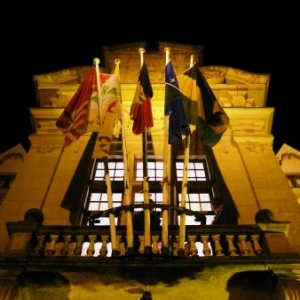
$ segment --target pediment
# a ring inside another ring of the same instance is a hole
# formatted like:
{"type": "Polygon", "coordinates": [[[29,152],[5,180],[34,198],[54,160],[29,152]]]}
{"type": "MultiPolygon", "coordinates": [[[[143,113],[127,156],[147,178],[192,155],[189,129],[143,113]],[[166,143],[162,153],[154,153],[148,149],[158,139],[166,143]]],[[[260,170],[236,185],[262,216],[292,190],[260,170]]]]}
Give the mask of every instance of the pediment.
{"type": "MultiPolygon", "coordinates": [[[[177,74],[180,74],[190,67],[191,57],[195,60],[200,62],[200,69],[206,78],[216,97],[231,119],[230,131],[237,135],[262,135],[271,133],[274,112],[274,108],[265,108],[267,96],[270,74],[257,74],[227,66],[212,65],[208,66],[202,66],[203,54],[204,47],[200,45],[192,45],[164,42],[159,42],[156,49],[147,49],[146,42],[140,42],[101,47],[100,72],[111,73],[114,68],[116,59],[120,60],[120,71],[122,95],[122,101],[124,112],[124,122],[127,136],[132,140],[133,145],[137,144],[138,137],[131,133],[132,121],[129,117],[130,108],[135,91],[141,63],[141,56],[138,49],[145,49],[144,56],[147,66],[154,93],[152,100],[152,107],[155,126],[151,129],[152,135],[156,139],[159,150],[163,138],[164,124],[164,97],[165,93],[164,84],[165,77],[164,70],[166,57],[165,49],[170,48],[170,56],[177,74]]],[[[69,102],[79,86],[86,73],[93,64],[91,61],[91,66],[81,66],[60,70],[46,74],[39,74],[34,76],[39,109],[31,109],[37,133],[53,132],[57,131],[55,123],[62,110],[69,102]]]]}

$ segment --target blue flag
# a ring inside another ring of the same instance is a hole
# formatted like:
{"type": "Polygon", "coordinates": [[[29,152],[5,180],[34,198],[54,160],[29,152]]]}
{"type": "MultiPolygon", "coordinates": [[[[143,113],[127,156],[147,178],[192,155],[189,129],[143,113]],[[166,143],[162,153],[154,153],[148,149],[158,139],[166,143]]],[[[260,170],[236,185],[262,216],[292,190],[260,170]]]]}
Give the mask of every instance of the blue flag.
{"type": "Polygon", "coordinates": [[[169,116],[169,125],[168,144],[181,144],[183,136],[186,136],[190,134],[190,128],[183,105],[183,97],[184,97],[179,89],[177,78],[170,59],[166,66],[165,73],[165,116],[169,116]]]}

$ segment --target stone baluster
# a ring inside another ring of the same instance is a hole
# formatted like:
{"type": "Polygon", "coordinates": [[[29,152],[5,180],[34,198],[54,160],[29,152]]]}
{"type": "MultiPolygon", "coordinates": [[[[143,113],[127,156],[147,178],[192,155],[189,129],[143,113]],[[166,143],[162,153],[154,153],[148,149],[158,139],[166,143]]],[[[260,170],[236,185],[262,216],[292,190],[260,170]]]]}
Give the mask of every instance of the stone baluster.
{"type": "Polygon", "coordinates": [[[215,253],[212,253],[216,256],[224,256],[223,249],[220,243],[220,235],[212,235],[212,238],[214,242],[215,248],[214,246],[215,253]]]}
{"type": "Polygon", "coordinates": [[[180,236],[176,235],[175,240],[173,244],[173,245],[172,249],[173,253],[174,256],[178,256],[179,246],[179,237],[180,236]]]}
{"type": "Polygon", "coordinates": [[[249,249],[247,245],[246,240],[247,236],[245,235],[239,235],[238,239],[240,243],[241,250],[242,256],[247,256],[249,253],[249,249]]]}
{"type": "Polygon", "coordinates": [[[159,252],[158,242],[159,240],[159,236],[152,236],[152,253],[154,254],[158,254],[159,252]]]}
{"type": "Polygon", "coordinates": [[[169,245],[168,243],[169,247],[169,254],[174,255],[174,246],[175,242],[173,240],[172,236],[169,236],[169,245]]]}
{"type": "Polygon", "coordinates": [[[145,236],[142,235],[138,236],[139,241],[139,245],[138,252],[141,254],[145,253],[144,252],[144,248],[145,244],[144,237],[145,236]]]}
{"type": "Polygon", "coordinates": [[[99,252],[101,256],[106,257],[108,252],[107,249],[107,244],[109,240],[109,236],[107,236],[103,235],[102,237],[101,235],[101,240],[102,244],[99,252]]]}
{"type": "Polygon", "coordinates": [[[84,236],[80,235],[78,237],[77,235],[77,240],[76,245],[74,250],[74,254],[80,256],[82,253],[82,249],[84,240],[84,236]]]}
{"type": "Polygon", "coordinates": [[[263,249],[262,248],[259,243],[259,235],[253,235],[252,234],[251,239],[253,243],[253,247],[256,254],[259,255],[261,254],[263,249]]]}
{"type": "Polygon", "coordinates": [[[236,247],[235,246],[233,240],[234,242],[234,235],[226,235],[226,240],[228,244],[228,249],[230,257],[231,256],[238,256],[236,247]]]}
{"type": "Polygon", "coordinates": [[[202,235],[201,237],[201,241],[203,245],[203,252],[204,256],[210,256],[211,254],[211,250],[209,246],[209,236],[207,235],[202,235]]]}
{"type": "Polygon", "coordinates": [[[197,256],[198,252],[196,245],[196,241],[197,237],[195,236],[189,236],[188,239],[190,246],[190,255],[193,256],[197,256]]]}
{"type": "Polygon", "coordinates": [[[86,254],[88,256],[93,256],[95,252],[95,243],[97,239],[97,236],[95,235],[90,235],[88,236],[89,244],[89,245],[87,249],[86,254]]]}
{"type": "Polygon", "coordinates": [[[55,249],[56,243],[58,239],[59,236],[57,235],[50,235],[50,242],[47,249],[47,254],[50,255],[54,255],[55,253],[55,249]]]}
{"type": "Polygon", "coordinates": [[[126,254],[126,251],[125,242],[122,241],[122,237],[120,235],[119,237],[118,235],[117,240],[119,244],[120,255],[122,256],[126,254]]]}
{"type": "Polygon", "coordinates": [[[69,235],[65,235],[64,237],[63,235],[64,242],[63,246],[60,252],[62,256],[63,255],[68,255],[69,251],[69,245],[71,240],[71,236],[69,235]]]}
{"type": "Polygon", "coordinates": [[[115,243],[115,249],[112,249],[112,251],[111,256],[114,257],[118,257],[120,254],[120,244],[121,238],[120,236],[116,236],[115,243]]]}
{"type": "Polygon", "coordinates": [[[116,248],[117,252],[115,254],[113,253],[112,252],[112,256],[119,256],[120,254],[120,248],[121,236],[116,236],[116,248]]]}
{"type": "Polygon", "coordinates": [[[34,250],[34,255],[39,256],[44,254],[45,244],[45,236],[43,235],[44,236],[39,235],[38,237],[37,235],[37,245],[34,250]]]}

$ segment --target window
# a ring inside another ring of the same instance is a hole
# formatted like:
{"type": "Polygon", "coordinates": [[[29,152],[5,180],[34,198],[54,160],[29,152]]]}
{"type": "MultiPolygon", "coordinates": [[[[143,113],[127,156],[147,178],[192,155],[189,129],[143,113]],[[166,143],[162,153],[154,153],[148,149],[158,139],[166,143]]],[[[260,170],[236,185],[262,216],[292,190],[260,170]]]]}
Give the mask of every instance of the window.
{"type": "MultiPolygon", "coordinates": [[[[186,203],[185,208],[195,211],[201,211],[206,213],[207,223],[207,224],[211,224],[214,214],[212,214],[211,199],[211,195],[208,193],[203,193],[199,192],[201,193],[188,193],[186,196],[186,203]]],[[[199,222],[194,221],[194,216],[190,215],[186,215],[186,224],[190,225],[199,224],[199,222]]],[[[180,193],[179,196],[179,206],[181,206],[181,199],[182,195],[180,193]]],[[[180,220],[178,217],[178,223],[180,223],[179,220],[180,220]]]]}
{"type": "MultiPolygon", "coordinates": [[[[123,161],[111,161],[107,162],[110,180],[113,181],[123,181],[124,179],[124,165],[123,161]]],[[[93,180],[98,181],[105,181],[105,165],[104,161],[97,161],[95,167],[95,172],[93,180]]]]}
{"type": "MultiPolygon", "coordinates": [[[[119,192],[116,183],[123,184],[124,180],[124,164],[122,160],[111,157],[108,162],[99,160],[95,162],[93,176],[91,180],[89,197],[88,202],[88,212],[94,214],[100,211],[108,210],[109,208],[122,206],[122,200],[124,185],[122,185],[119,192]],[[112,190],[112,204],[109,205],[109,198],[107,192],[105,181],[105,168],[106,164],[108,169],[112,190]]],[[[204,157],[198,158],[194,156],[188,165],[188,184],[189,182],[188,194],[186,198],[186,208],[193,211],[203,211],[212,215],[212,209],[210,203],[213,193],[211,185],[209,183],[209,175],[206,161],[204,157]],[[197,184],[202,182],[202,185],[197,184]]],[[[158,157],[150,156],[147,162],[147,169],[149,188],[149,196],[157,204],[163,204],[162,184],[164,172],[164,165],[162,157],[158,157]]],[[[132,196],[133,204],[144,204],[144,195],[142,190],[142,186],[144,174],[144,163],[141,157],[137,157],[135,161],[135,173],[133,185],[132,196]]],[[[176,162],[176,176],[178,195],[178,206],[181,206],[181,184],[182,186],[184,163],[181,156],[176,162]]],[[[187,224],[199,224],[194,221],[194,216],[187,214],[187,224]]],[[[100,224],[107,224],[107,217],[99,217],[100,224]]],[[[134,211],[139,211],[143,209],[140,205],[134,211]]],[[[155,211],[162,211],[159,206],[155,211]]]]}
{"type": "MultiPolygon", "coordinates": [[[[65,208],[70,210],[70,220],[72,224],[76,225],[88,223],[90,216],[97,214],[101,217],[102,212],[112,207],[116,208],[124,205],[124,169],[123,156],[121,150],[116,145],[112,144],[111,153],[107,160],[95,159],[92,158],[95,142],[97,138],[96,132],[91,135],[91,138],[83,154],[68,190],[61,205],[65,208]],[[107,192],[107,184],[105,178],[105,167],[107,168],[109,176],[109,182],[112,194],[112,203],[109,202],[110,198],[107,192]]],[[[195,136],[194,143],[191,143],[188,170],[186,208],[195,211],[204,211],[207,216],[207,222],[209,225],[209,219],[213,212],[209,202],[215,195],[227,201],[227,205],[232,211],[238,215],[238,213],[218,166],[211,148],[203,146],[195,136]]],[[[153,154],[147,156],[147,171],[150,197],[158,204],[163,203],[163,191],[162,187],[164,171],[163,156],[157,155],[151,150],[153,154]]],[[[177,149],[172,153],[173,159],[172,168],[171,172],[174,176],[172,184],[174,188],[171,197],[171,202],[173,206],[180,206],[182,195],[182,183],[184,172],[184,157],[182,149],[177,149]]],[[[132,187],[132,203],[140,204],[144,202],[143,185],[143,157],[140,155],[132,158],[130,168],[133,176],[132,187]]],[[[122,144],[120,140],[116,143],[122,144]]],[[[155,209],[159,211],[160,207],[155,209]]],[[[105,222],[103,218],[102,225],[105,222]]]]}
{"type": "MultiPolygon", "coordinates": [[[[163,204],[163,194],[161,193],[150,193],[149,196],[155,203],[156,204],[163,204]]],[[[144,194],[142,193],[134,193],[134,203],[137,204],[143,204],[144,200],[144,194]]],[[[135,209],[135,211],[140,211],[143,209],[138,207],[138,208],[135,209]]],[[[156,211],[161,211],[161,207],[160,209],[159,207],[154,209],[156,211]]]]}
{"type": "MultiPolygon", "coordinates": [[[[205,167],[205,163],[202,161],[190,161],[188,164],[188,181],[206,181],[208,177],[206,173],[205,167]]],[[[177,161],[176,164],[176,168],[177,180],[182,181],[183,177],[184,167],[184,162],[182,161],[177,161]]]]}
{"type": "MultiPolygon", "coordinates": [[[[89,187],[89,191],[87,205],[87,210],[89,215],[108,210],[108,209],[118,207],[122,205],[122,201],[124,184],[124,164],[121,160],[112,158],[110,161],[106,160],[96,160],[94,167],[93,173],[89,187]],[[110,201],[110,196],[107,192],[107,185],[105,176],[106,174],[106,169],[107,169],[112,192],[111,197],[111,204],[110,201]],[[122,192],[118,192],[119,189],[122,192]]],[[[104,225],[109,225],[109,219],[105,216],[100,216],[95,218],[96,222],[95,224],[104,225]]],[[[117,224],[117,218],[115,218],[115,224],[117,224]]]]}
{"type": "MultiPolygon", "coordinates": [[[[149,177],[149,181],[160,181],[160,183],[163,179],[163,161],[151,161],[151,160],[147,162],[147,172],[149,177]]],[[[138,181],[143,181],[144,176],[143,175],[143,162],[139,160],[136,163],[136,167],[135,180],[138,181]]]]}

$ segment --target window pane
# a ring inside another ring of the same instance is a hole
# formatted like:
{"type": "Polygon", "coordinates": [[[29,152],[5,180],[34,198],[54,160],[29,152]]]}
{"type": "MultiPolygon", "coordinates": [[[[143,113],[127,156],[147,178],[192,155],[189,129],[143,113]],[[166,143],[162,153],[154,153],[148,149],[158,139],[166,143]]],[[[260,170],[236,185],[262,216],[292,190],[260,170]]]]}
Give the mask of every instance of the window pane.
{"type": "Polygon", "coordinates": [[[140,170],[141,169],[143,169],[143,164],[140,160],[139,162],[137,162],[136,168],[140,170]]]}
{"type": "Polygon", "coordinates": [[[92,193],[90,198],[92,202],[93,201],[100,201],[100,195],[102,194],[98,193],[92,193]]]}
{"type": "Polygon", "coordinates": [[[116,163],[114,162],[110,162],[112,161],[108,162],[108,169],[115,169],[116,165],[116,163]]]}
{"type": "MultiPolygon", "coordinates": [[[[101,201],[100,210],[103,211],[104,211],[108,209],[108,203],[103,201],[102,203],[101,201]]],[[[106,200],[107,202],[107,199],[106,200]]]]}
{"type": "Polygon", "coordinates": [[[183,169],[184,165],[183,162],[176,162],[176,169],[183,169]]]}
{"type": "Polygon", "coordinates": [[[98,162],[96,168],[97,169],[104,169],[104,163],[102,162],[98,162]]]}
{"type": "Polygon", "coordinates": [[[207,177],[205,175],[205,171],[203,170],[196,170],[196,176],[199,177],[207,177]]]}
{"type": "Polygon", "coordinates": [[[160,182],[163,178],[163,174],[164,176],[163,171],[164,170],[157,170],[156,173],[158,182],[159,180],[160,182]]]}
{"type": "Polygon", "coordinates": [[[199,203],[195,202],[197,203],[191,202],[190,205],[190,209],[194,211],[200,211],[201,209],[200,203],[198,202],[199,203]]]}
{"type": "Polygon", "coordinates": [[[118,169],[120,168],[116,169],[116,173],[115,171],[117,177],[124,177],[124,170],[122,169],[118,169]]]}
{"type": "Polygon", "coordinates": [[[136,180],[141,181],[143,180],[143,170],[137,170],[136,173],[136,180]]]}
{"type": "Polygon", "coordinates": [[[148,169],[155,169],[155,162],[148,162],[147,165],[148,165],[148,169]]]}
{"type": "Polygon", "coordinates": [[[201,193],[200,196],[201,201],[204,202],[210,202],[210,200],[211,198],[209,193],[201,193]]]}
{"type": "Polygon", "coordinates": [[[91,211],[96,211],[100,210],[99,207],[99,202],[90,202],[89,205],[88,210],[91,211]]]}
{"type": "MultiPolygon", "coordinates": [[[[185,207],[194,211],[212,211],[209,194],[205,193],[206,194],[198,193],[189,193],[187,196],[186,202],[186,206],[185,207]]],[[[181,205],[181,199],[182,195],[178,193],[179,205],[181,205]]]]}
{"type": "Polygon", "coordinates": [[[155,180],[156,176],[155,175],[155,170],[148,170],[148,176],[150,177],[149,180],[153,180],[151,181],[155,180]]]}
{"type": "Polygon", "coordinates": [[[156,169],[161,170],[163,170],[163,162],[161,161],[162,162],[158,162],[160,161],[156,162],[156,169]]]}
{"type": "Polygon", "coordinates": [[[201,204],[203,212],[204,211],[212,211],[212,208],[210,202],[205,202],[201,204]]]}
{"type": "Polygon", "coordinates": [[[98,177],[102,177],[103,179],[104,175],[104,170],[98,170],[95,172],[95,176],[98,177]]]}

